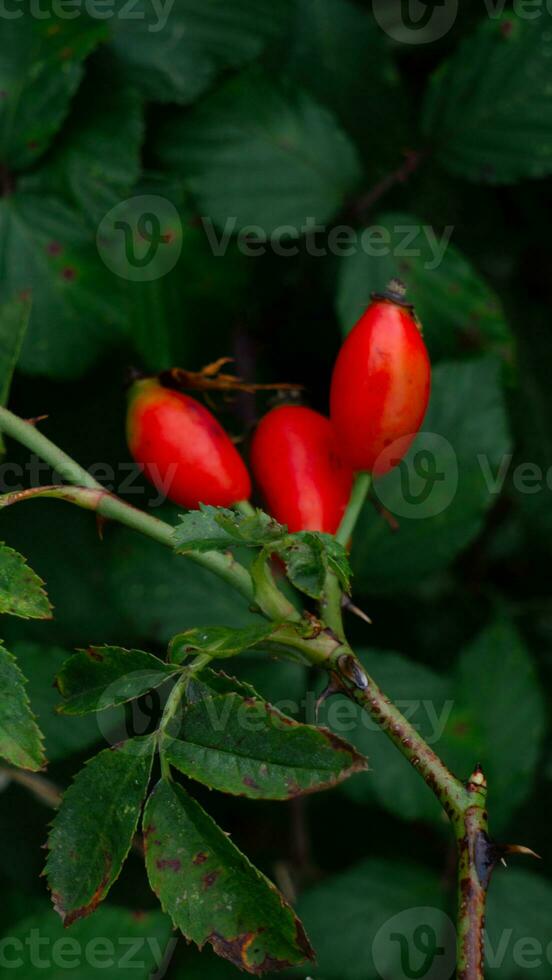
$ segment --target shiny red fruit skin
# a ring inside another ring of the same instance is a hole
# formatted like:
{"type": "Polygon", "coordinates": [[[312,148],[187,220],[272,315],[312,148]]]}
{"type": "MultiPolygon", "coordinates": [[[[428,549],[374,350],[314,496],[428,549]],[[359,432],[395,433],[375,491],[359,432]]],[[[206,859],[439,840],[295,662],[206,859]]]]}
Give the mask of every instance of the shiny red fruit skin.
{"type": "Polygon", "coordinates": [[[419,328],[409,309],[389,300],[375,300],[368,308],[346,339],[336,360],[331,387],[331,418],[339,439],[340,450],[356,471],[370,471],[377,477],[385,474],[405,455],[422,424],[428,405],[431,383],[431,367],[429,357],[419,328]]]}
{"type": "Polygon", "coordinates": [[[251,493],[251,481],[245,464],[226,432],[211,412],[195,399],[185,394],[162,387],[155,381],[146,380],[136,383],[131,390],[127,420],[127,438],[130,451],[135,461],[142,466],[149,480],[170,500],[187,509],[197,509],[200,503],[217,506],[230,506],[238,501],[248,499],[251,493]]]}
{"type": "Polygon", "coordinates": [[[326,418],[308,407],[284,405],[273,409],[259,423],[251,446],[251,465],[254,477],[261,491],[268,510],[275,519],[288,526],[291,532],[307,530],[335,533],[340,523],[351,494],[353,474],[349,466],[342,461],[331,422],[326,418]]]}

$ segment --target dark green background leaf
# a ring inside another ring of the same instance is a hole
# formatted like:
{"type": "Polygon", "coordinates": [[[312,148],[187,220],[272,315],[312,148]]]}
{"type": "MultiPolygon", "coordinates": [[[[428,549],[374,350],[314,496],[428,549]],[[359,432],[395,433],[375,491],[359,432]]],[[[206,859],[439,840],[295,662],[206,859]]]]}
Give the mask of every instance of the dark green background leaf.
{"type": "MultiPolygon", "coordinates": [[[[315,887],[304,895],[299,904],[299,910],[312,937],[317,951],[319,975],[331,980],[376,980],[382,968],[388,976],[397,976],[401,966],[401,946],[388,940],[378,958],[378,970],[374,963],[374,949],[372,941],[386,929],[388,922],[397,916],[395,932],[404,933],[412,950],[412,931],[427,922],[426,908],[442,908],[443,897],[438,877],[431,872],[406,862],[399,863],[371,858],[315,887]],[[340,936],[346,937],[347,955],[343,957],[343,948],[336,938],[340,936]]],[[[440,914],[445,930],[438,940],[450,938],[446,930],[446,917],[440,914]]]]}
{"type": "MultiPolygon", "coordinates": [[[[106,969],[112,969],[122,975],[126,973],[137,980],[148,980],[158,967],[171,943],[171,927],[169,919],[157,911],[141,911],[137,914],[119,906],[107,905],[99,909],[92,918],[75,922],[67,932],[59,917],[44,903],[42,908],[34,914],[18,921],[10,930],[11,951],[17,951],[17,959],[22,966],[14,968],[30,976],[38,968],[44,980],[58,980],[72,970],[78,970],[80,980],[95,980],[106,975],[106,969]],[[28,938],[34,936],[39,941],[42,953],[40,969],[36,965],[36,949],[28,938]]],[[[0,967],[0,977],[5,980],[12,974],[14,967],[0,967]]]]}
{"type": "Polygon", "coordinates": [[[34,17],[17,8],[3,18],[2,47],[0,59],[0,156],[5,165],[19,169],[29,166],[44,152],[67,113],[70,101],[82,77],[82,61],[106,34],[105,25],[81,14],[77,20],[54,16],[52,11],[43,11],[43,17],[34,17]]]}
{"type": "Polygon", "coordinates": [[[491,359],[441,364],[434,370],[431,400],[420,436],[415,441],[404,463],[376,482],[373,495],[398,521],[398,529],[373,507],[367,506],[355,540],[352,558],[356,586],[371,591],[390,591],[418,586],[421,578],[446,566],[480,534],[485,514],[498,498],[504,476],[502,467],[510,449],[510,440],[501,387],[500,367],[491,359]]]}
{"type": "Polygon", "coordinates": [[[453,173],[477,181],[501,184],[513,183],[523,178],[541,177],[552,172],[552,92],[549,82],[552,47],[552,14],[544,4],[535,17],[518,16],[509,12],[500,18],[483,19],[475,35],[465,40],[451,59],[438,69],[428,90],[423,119],[425,132],[443,165],[453,173]]]}
{"type": "Polygon", "coordinates": [[[424,337],[433,359],[490,350],[504,357],[512,357],[513,340],[498,298],[471,265],[464,255],[452,244],[454,227],[436,229],[415,215],[397,213],[378,215],[369,227],[370,235],[366,247],[341,260],[337,306],[339,317],[345,332],[351,329],[369,304],[372,292],[381,293],[393,278],[399,278],[406,284],[408,301],[413,303],[424,330],[424,337]]]}
{"type": "Polygon", "coordinates": [[[113,37],[112,46],[131,80],[138,85],[146,97],[155,101],[189,103],[211,85],[222,70],[251,60],[261,53],[266,43],[278,36],[287,25],[292,6],[290,0],[280,0],[276,5],[270,0],[226,0],[224,7],[216,0],[203,0],[200,8],[193,0],[181,0],[172,8],[157,9],[143,0],[133,6],[133,18],[124,15],[124,1],[118,0],[121,15],[112,21],[113,37]]]}
{"type": "Polygon", "coordinates": [[[114,300],[113,286],[108,271],[101,261],[84,220],[79,213],[57,199],[31,193],[18,193],[0,202],[0,296],[11,301],[14,297],[32,297],[32,315],[20,362],[22,369],[32,373],[46,373],[55,377],[71,377],[82,373],[96,358],[102,349],[112,343],[122,322],[114,300]]]}
{"type": "Polygon", "coordinates": [[[212,219],[218,229],[237,232],[249,225],[260,226],[261,234],[286,226],[285,234],[296,237],[308,218],[320,223],[331,218],[358,180],[359,166],[355,150],[330,112],[305,93],[289,88],[283,89],[264,76],[254,73],[232,81],[200,105],[191,116],[166,126],[159,148],[160,158],[170,169],[179,173],[195,197],[201,214],[212,219]]]}

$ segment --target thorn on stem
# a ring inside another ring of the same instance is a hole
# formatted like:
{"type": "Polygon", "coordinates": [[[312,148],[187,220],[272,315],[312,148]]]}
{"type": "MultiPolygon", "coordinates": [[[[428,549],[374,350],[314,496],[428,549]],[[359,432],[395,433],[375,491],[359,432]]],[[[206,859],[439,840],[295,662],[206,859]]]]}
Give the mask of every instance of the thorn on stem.
{"type": "Polygon", "coordinates": [[[353,603],[351,599],[347,595],[343,594],[342,599],[342,608],[361,619],[369,625],[373,625],[373,621],[366,613],[353,603]]]}
{"type": "Polygon", "coordinates": [[[504,845],[500,847],[503,854],[516,854],[533,857],[538,860],[542,860],[541,856],[533,850],[523,845],[504,845]]]}
{"type": "Polygon", "coordinates": [[[332,676],[330,681],[317,700],[315,706],[315,721],[318,725],[319,713],[323,704],[331,697],[336,694],[342,693],[342,689],[340,685],[336,684],[336,679],[332,676]]]}
{"type": "Polygon", "coordinates": [[[96,525],[99,539],[103,542],[104,538],[104,530],[108,522],[106,518],[102,515],[97,513],[96,516],[96,525]]]}
{"type": "Polygon", "coordinates": [[[467,782],[467,787],[469,791],[483,790],[487,788],[487,781],[481,766],[479,763],[467,782]]]}

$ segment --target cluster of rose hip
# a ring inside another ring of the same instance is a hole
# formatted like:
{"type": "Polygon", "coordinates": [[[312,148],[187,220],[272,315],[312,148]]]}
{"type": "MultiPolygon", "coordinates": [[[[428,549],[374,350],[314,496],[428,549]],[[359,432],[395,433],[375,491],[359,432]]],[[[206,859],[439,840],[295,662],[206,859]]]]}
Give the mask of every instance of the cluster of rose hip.
{"type": "MultiPolygon", "coordinates": [[[[251,438],[250,468],[267,512],[291,531],[312,530],[336,533],[350,499],[355,473],[370,472],[375,478],[386,473],[405,455],[423,421],[429,399],[431,368],[420,325],[399,284],[393,281],[385,293],[375,298],[348,336],[337,357],[332,377],[330,419],[307,407],[296,404],[281,404],[264,415],[251,438]]],[[[137,381],[131,390],[128,417],[128,436],[130,451],[150,480],[174,502],[190,510],[202,504],[228,507],[251,498],[253,490],[249,472],[238,450],[213,414],[196,398],[164,386],[155,379],[137,381]]]]}

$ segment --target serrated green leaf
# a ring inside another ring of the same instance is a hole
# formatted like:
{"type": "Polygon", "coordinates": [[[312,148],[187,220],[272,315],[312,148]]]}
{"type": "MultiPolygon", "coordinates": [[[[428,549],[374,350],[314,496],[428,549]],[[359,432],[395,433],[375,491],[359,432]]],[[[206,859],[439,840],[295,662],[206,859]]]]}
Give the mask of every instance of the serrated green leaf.
{"type": "Polygon", "coordinates": [[[188,685],[186,691],[187,700],[191,703],[196,703],[201,700],[219,695],[238,693],[247,698],[259,699],[259,695],[252,685],[228,675],[222,671],[216,671],[210,668],[193,676],[188,685]]]}
{"type": "Polygon", "coordinates": [[[237,692],[203,699],[191,704],[184,711],[177,726],[161,745],[161,751],[169,762],[186,775],[222,792],[258,799],[284,800],[329,788],[367,768],[367,761],[345,742],[325,729],[296,722],[262,700],[241,697],[237,692]]]}
{"type": "Polygon", "coordinates": [[[20,191],[0,201],[0,299],[11,301],[16,297],[32,297],[32,315],[19,362],[22,370],[59,377],[73,377],[83,372],[104,348],[111,346],[121,329],[121,316],[115,297],[115,287],[109,272],[100,259],[90,232],[81,215],[56,198],[20,191]]]}
{"type": "MultiPolygon", "coordinates": [[[[12,950],[17,950],[17,972],[30,977],[39,969],[42,980],[57,980],[73,971],[78,971],[79,980],[99,980],[106,977],[106,971],[138,980],[149,980],[158,970],[165,953],[170,954],[172,930],[170,920],[160,912],[139,908],[129,909],[109,904],[99,908],[93,918],[79,921],[73,924],[69,933],[65,931],[63,924],[47,903],[42,903],[36,913],[28,915],[29,896],[25,916],[10,926],[10,942],[12,950]],[[31,937],[35,937],[43,952],[37,968],[36,947],[31,937]]],[[[13,967],[4,966],[2,980],[6,980],[13,967]]]]}
{"type": "Polygon", "coordinates": [[[221,527],[217,520],[218,508],[210,507],[201,507],[200,511],[192,511],[182,516],[179,523],[175,529],[173,537],[176,553],[184,554],[189,551],[226,550],[234,541],[231,535],[221,527]]]}
{"type": "Polygon", "coordinates": [[[224,509],[219,509],[215,519],[218,525],[228,533],[230,537],[240,544],[252,547],[269,546],[274,542],[279,540],[286,531],[285,527],[280,524],[268,514],[257,508],[251,515],[224,509]]]}
{"type": "Polygon", "coordinates": [[[401,153],[410,140],[410,122],[398,71],[393,61],[387,37],[369,11],[347,0],[296,0],[293,26],[285,53],[285,72],[299,87],[307,89],[319,102],[332,110],[363,152],[367,174],[367,186],[381,174],[386,172],[386,165],[395,167],[401,153]],[[377,154],[374,152],[374,131],[378,133],[377,154]]]}
{"type": "Polygon", "coordinates": [[[170,645],[170,659],[172,663],[179,664],[186,660],[190,652],[199,651],[211,653],[217,659],[232,657],[269,639],[275,629],[274,625],[265,624],[257,627],[253,626],[240,629],[234,629],[226,627],[209,627],[193,628],[182,633],[173,638],[170,645]]]}
{"type": "Polygon", "coordinates": [[[44,590],[42,581],[27,564],[24,557],[4,544],[0,544],[0,612],[26,619],[50,619],[52,614],[51,606],[44,590]]]}
{"type": "Polygon", "coordinates": [[[272,970],[278,970],[313,958],[313,952],[299,920],[272,884],[255,868],[197,803],[178,785],[160,782],[147,802],[143,820],[147,869],[150,882],[163,907],[188,939],[201,946],[209,942],[217,953],[241,969],[256,975],[272,970]]]}
{"type": "MultiPolygon", "coordinates": [[[[180,0],[165,17],[145,0],[139,0],[134,6],[132,19],[121,14],[112,20],[113,36],[112,47],[125,69],[125,74],[140,89],[147,99],[157,102],[174,102],[186,104],[194,100],[213,83],[222,70],[240,65],[256,58],[268,42],[282,33],[287,26],[292,5],[289,0],[281,0],[277,5],[270,0],[228,0],[222,5],[216,0],[203,0],[200,7],[192,0],[180,0]]],[[[125,0],[118,0],[120,7],[125,0]]]]}
{"type": "Polygon", "coordinates": [[[349,332],[369,304],[372,293],[381,293],[393,278],[399,278],[406,283],[408,300],[413,303],[424,330],[424,338],[433,359],[490,351],[511,358],[513,351],[513,339],[500,300],[474,269],[468,260],[450,241],[452,229],[437,229],[410,213],[386,213],[375,218],[370,228],[371,240],[370,251],[360,248],[351,255],[341,259],[337,300],[337,308],[343,330],[349,332]]]}
{"type": "Polygon", "coordinates": [[[140,154],[144,133],[142,102],[137,93],[117,71],[113,63],[108,59],[100,61],[96,70],[89,72],[75,99],[73,109],[60,137],[38,171],[25,179],[23,186],[25,190],[49,195],[55,194],[86,216],[96,232],[98,224],[107,212],[129,194],[140,173],[140,154]]]}
{"type": "Polygon", "coordinates": [[[30,704],[26,689],[26,680],[19,668],[15,657],[0,645],[0,689],[2,693],[0,700],[0,756],[13,765],[21,768],[37,771],[44,767],[46,761],[43,744],[43,738],[31,710],[30,704]]]}
{"type": "Polygon", "coordinates": [[[199,511],[192,511],[182,516],[173,536],[176,551],[181,554],[191,551],[225,550],[233,546],[260,547],[273,544],[286,534],[286,529],[261,510],[257,510],[254,515],[248,516],[228,509],[202,505],[199,511]]]}
{"type": "Polygon", "coordinates": [[[544,4],[536,16],[523,17],[510,13],[491,19],[484,18],[476,33],[464,41],[450,60],[438,69],[430,84],[424,105],[423,126],[438,160],[452,173],[481,183],[510,184],[525,178],[537,178],[552,173],[552,87],[550,83],[550,59],[552,55],[552,14],[544,4]]]}
{"type": "Polygon", "coordinates": [[[432,393],[423,428],[403,462],[374,485],[374,494],[384,512],[379,514],[374,507],[366,507],[356,532],[352,554],[353,573],[359,589],[383,593],[416,588],[423,577],[445,567],[481,532],[486,512],[498,499],[504,478],[501,468],[507,459],[511,443],[501,384],[500,367],[491,357],[472,361],[443,363],[433,371],[432,393]]]}
{"type": "Polygon", "coordinates": [[[299,236],[308,219],[320,223],[331,219],[359,179],[359,165],[354,145],[347,138],[330,112],[305,93],[288,86],[284,88],[257,71],[232,80],[200,104],[189,116],[167,123],[160,136],[159,155],[164,164],[181,175],[198,202],[201,214],[210,218],[221,230],[238,231],[249,225],[259,226],[263,234],[269,235],[277,228],[288,226],[285,232],[293,237],[299,236]]]}
{"type": "Polygon", "coordinates": [[[93,912],[106,895],[117,878],[130,848],[149,781],[155,745],[153,736],[130,740],[114,748],[105,749],[87,763],[64,794],[61,806],[53,822],[48,841],[48,855],[45,871],[54,906],[66,926],[93,912]]]}
{"type": "Polygon", "coordinates": [[[45,740],[47,758],[51,764],[68,758],[84,751],[88,751],[102,739],[102,733],[108,734],[111,739],[111,731],[118,719],[107,714],[103,716],[101,730],[96,716],[66,718],[56,713],[59,696],[54,684],[56,674],[61,670],[69,655],[69,651],[52,645],[27,642],[16,642],[12,647],[21,667],[28,679],[28,690],[32,705],[45,740]]]}
{"type": "Polygon", "coordinates": [[[99,21],[93,21],[82,10],[77,20],[56,16],[51,10],[44,16],[37,17],[22,10],[3,18],[2,47],[0,61],[0,156],[7,167],[19,170],[30,166],[44,153],[65,117],[71,98],[78,86],[82,76],[82,62],[98,43],[107,36],[106,24],[99,21]]]}
{"type": "Polygon", "coordinates": [[[174,674],[176,668],[143,651],[122,649],[118,647],[105,646],[101,647],[90,647],[85,651],[78,652],[65,663],[56,678],[56,685],[64,701],[57,708],[58,712],[65,715],[79,715],[106,709],[140,697],[150,690],[158,687],[174,674]]]}
{"type": "Polygon", "coordinates": [[[321,599],[328,571],[334,573],[344,591],[349,591],[351,572],[347,555],[342,545],[331,535],[320,532],[305,531],[289,535],[275,549],[286,565],[288,576],[295,587],[315,599],[321,599]]]}

